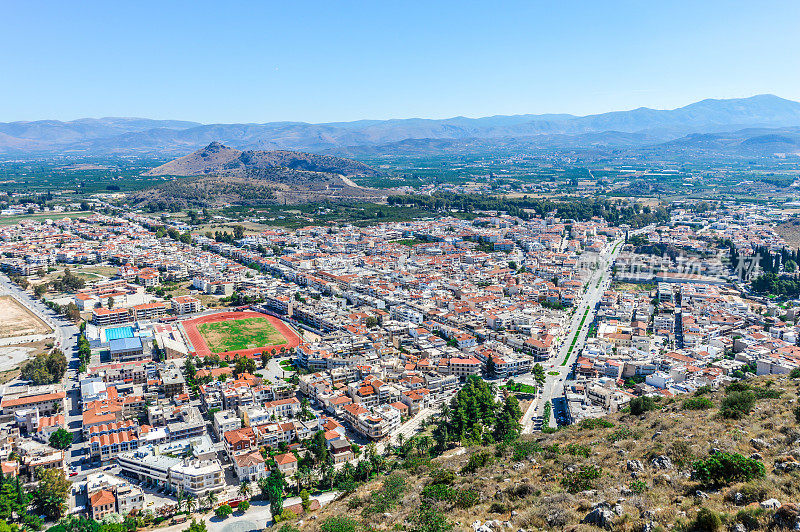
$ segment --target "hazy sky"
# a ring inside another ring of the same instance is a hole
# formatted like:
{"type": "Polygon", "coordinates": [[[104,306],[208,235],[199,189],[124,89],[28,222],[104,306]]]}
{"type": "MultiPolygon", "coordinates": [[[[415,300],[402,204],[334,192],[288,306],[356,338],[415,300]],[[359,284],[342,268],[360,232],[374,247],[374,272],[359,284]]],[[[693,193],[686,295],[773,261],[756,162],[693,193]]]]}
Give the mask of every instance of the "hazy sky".
{"type": "Polygon", "coordinates": [[[133,116],[193,120],[202,122],[331,121],[344,120],[562,112],[585,114],[638,107],[673,108],[705,98],[727,98],[769,93],[800,101],[800,0],[771,1],[611,1],[383,1],[185,1],[57,1],[5,0],[0,11],[0,121],[116,116],[133,116]]]}

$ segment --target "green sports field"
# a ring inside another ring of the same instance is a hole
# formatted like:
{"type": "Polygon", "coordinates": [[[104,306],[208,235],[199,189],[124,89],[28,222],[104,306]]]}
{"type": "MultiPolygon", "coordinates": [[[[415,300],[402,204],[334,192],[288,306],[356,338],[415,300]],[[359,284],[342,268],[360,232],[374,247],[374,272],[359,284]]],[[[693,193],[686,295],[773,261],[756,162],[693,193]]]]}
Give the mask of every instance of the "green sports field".
{"type": "Polygon", "coordinates": [[[211,351],[217,353],[250,349],[273,345],[279,345],[288,341],[266,318],[255,317],[199,324],[197,328],[211,351]]]}

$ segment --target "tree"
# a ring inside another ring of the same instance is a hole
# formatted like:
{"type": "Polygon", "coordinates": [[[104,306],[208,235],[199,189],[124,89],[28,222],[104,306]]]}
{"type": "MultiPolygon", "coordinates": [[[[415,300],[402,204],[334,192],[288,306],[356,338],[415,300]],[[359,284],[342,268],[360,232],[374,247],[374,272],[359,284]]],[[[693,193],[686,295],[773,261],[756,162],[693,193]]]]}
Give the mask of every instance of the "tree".
{"type": "Polygon", "coordinates": [[[179,488],[179,489],[176,495],[176,507],[178,512],[180,512],[183,505],[183,503],[185,499],[185,493],[183,489],[184,488],[179,488]]]}
{"type": "Polygon", "coordinates": [[[302,489],[300,493],[302,508],[307,512],[310,506],[310,497],[308,492],[306,489],[302,489]]]}
{"type": "Polygon", "coordinates": [[[39,468],[36,473],[39,482],[38,486],[32,494],[34,507],[38,513],[44,515],[53,520],[58,520],[63,516],[66,510],[66,501],[70,492],[71,484],[67,479],[64,471],[60,469],[43,469],[39,468]]]}
{"type": "Polygon", "coordinates": [[[233,227],[234,233],[234,238],[237,240],[241,240],[244,236],[245,232],[245,228],[241,225],[237,225],[233,227]]]}
{"type": "Polygon", "coordinates": [[[255,373],[256,369],[256,365],[254,360],[246,356],[242,356],[236,359],[235,366],[233,372],[236,377],[244,373],[255,373]]]}
{"type": "Polygon", "coordinates": [[[239,512],[243,513],[247,511],[250,507],[250,502],[246,500],[240,502],[237,508],[239,512]]]}
{"type": "Polygon", "coordinates": [[[365,324],[367,328],[371,329],[377,327],[378,323],[378,322],[377,318],[373,316],[369,316],[366,320],[365,324]]]}
{"type": "Polygon", "coordinates": [[[49,441],[50,445],[55,448],[60,450],[64,450],[68,448],[72,444],[73,440],[73,434],[65,429],[63,428],[59,428],[50,436],[49,441]]]}
{"type": "Polygon", "coordinates": [[[114,301],[113,297],[108,297],[107,302],[107,307],[108,309],[112,309],[114,306],[114,301]]]}
{"type": "Polygon", "coordinates": [[[209,509],[214,507],[218,499],[217,495],[214,491],[209,491],[206,496],[206,504],[209,509]]]}
{"type": "Polygon", "coordinates": [[[271,356],[267,350],[266,349],[261,352],[260,357],[263,369],[264,368],[266,368],[270,359],[271,359],[271,356]]]}
{"type": "Polygon", "coordinates": [[[189,494],[186,498],[186,503],[187,511],[191,514],[197,506],[197,500],[195,496],[191,494],[189,494]]]}
{"type": "Polygon", "coordinates": [[[188,529],[183,532],[207,532],[207,528],[205,522],[202,520],[198,521],[193,519],[188,529]]]}
{"type": "Polygon", "coordinates": [[[506,399],[500,412],[498,415],[497,422],[495,426],[494,435],[495,440],[500,442],[505,441],[511,441],[516,439],[519,435],[521,431],[521,426],[518,420],[523,416],[517,400],[513,395],[509,395],[506,399]]]}
{"type": "Polygon", "coordinates": [[[249,482],[243,480],[238,487],[238,492],[240,496],[244,499],[248,499],[252,492],[249,482]]]}
{"type": "Polygon", "coordinates": [[[47,283],[42,283],[37,285],[34,289],[34,294],[37,299],[42,297],[47,291],[47,283]]]}
{"type": "Polygon", "coordinates": [[[535,380],[539,384],[540,388],[544,383],[546,379],[544,370],[543,366],[539,363],[534,365],[532,372],[535,380]]]}
{"type": "Polygon", "coordinates": [[[231,515],[233,511],[231,507],[227,504],[223,504],[218,507],[214,510],[215,515],[220,518],[224,519],[231,515]]]}
{"type": "Polygon", "coordinates": [[[635,398],[630,401],[630,410],[631,414],[636,415],[640,415],[647,411],[655,410],[656,408],[655,400],[651,397],[645,396],[635,398]]]}
{"type": "Polygon", "coordinates": [[[76,322],[81,319],[80,312],[77,306],[74,302],[69,302],[66,308],[65,315],[70,321],[76,322]]]}

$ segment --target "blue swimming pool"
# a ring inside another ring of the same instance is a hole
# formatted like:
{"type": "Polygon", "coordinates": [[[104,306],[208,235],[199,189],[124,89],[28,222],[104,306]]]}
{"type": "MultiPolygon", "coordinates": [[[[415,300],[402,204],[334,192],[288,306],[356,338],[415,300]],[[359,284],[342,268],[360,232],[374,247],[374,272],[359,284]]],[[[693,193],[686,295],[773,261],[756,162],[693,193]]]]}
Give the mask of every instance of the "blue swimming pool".
{"type": "Polygon", "coordinates": [[[132,327],[128,326],[123,327],[111,328],[105,330],[106,339],[109,341],[119,339],[126,338],[130,338],[134,337],[134,331],[132,327]]]}

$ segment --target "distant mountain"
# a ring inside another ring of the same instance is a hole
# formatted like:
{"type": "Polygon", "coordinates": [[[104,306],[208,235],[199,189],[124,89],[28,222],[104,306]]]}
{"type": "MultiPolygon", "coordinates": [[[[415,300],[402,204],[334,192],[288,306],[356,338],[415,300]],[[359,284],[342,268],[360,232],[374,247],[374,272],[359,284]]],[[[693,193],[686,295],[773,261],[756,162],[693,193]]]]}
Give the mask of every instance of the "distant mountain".
{"type": "Polygon", "coordinates": [[[307,201],[365,199],[386,196],[388,192],[361,187],[354,183],[349,177],[381,175],[377,170],[358,162],[331,156],[285,151],[240,151],[213,141],[206,147],[146,172],[150,176],[182,176],[147,190],[132,194],[129,198],[132,204],[140,208],[154,207],[160,210],[176,208],[216,206],[228,204],[253,205],[273,202],[296,203],[307,201]]]}
{"type": "Polygon", "coordinates": [[[320,124],[293,122],[278,122],[262,124],[201,124],[190,122],[121,118],[85,119],[68,122],[49,121],[0,123],[0,153],[13,154],[39,153],[110,154],[177,154],[203,147],[216,140],[239,150],[297,150],[309,152],[339,154],[362,153],[391,153],[394,146],[402,152],[424,150],[427,142],[434,148],[437,140],[457,150],[459,144],[491,146],[517,143],[546,148],[655,145],[695,134],[718,133],[755,128],[783,128],[800,126],[800,103],[769,95],[759,95],[748,98],[721,100],[708,99],[673,110],[659,110],[644,108],[585,116],[561,114],[500,116],[477,118],[374,120],[320,124]]]}

